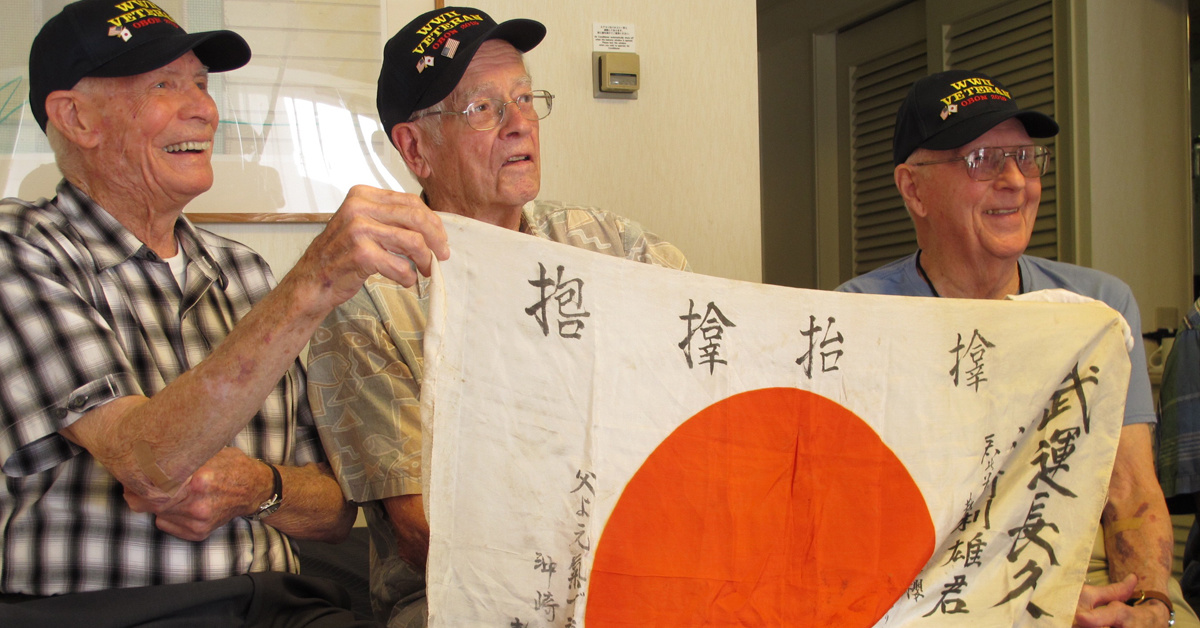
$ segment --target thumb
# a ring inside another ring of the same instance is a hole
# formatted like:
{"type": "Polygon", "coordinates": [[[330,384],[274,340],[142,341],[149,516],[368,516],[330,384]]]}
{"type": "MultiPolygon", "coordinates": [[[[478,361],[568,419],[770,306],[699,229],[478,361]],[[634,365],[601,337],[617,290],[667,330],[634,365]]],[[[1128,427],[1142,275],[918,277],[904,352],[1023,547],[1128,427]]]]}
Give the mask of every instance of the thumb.
{"type": "Polygon", "coordinates": [[[1117,599],[1124,600],[1132,596],[1137,587],[1138,577],[1135,573],[1129,573],[1119,582],[1108,585],[1114,588],[1114,592],[1119,592],[1121,596],[1117,599]]]}
{"type": "Polygon", "coordinates": [[[1136,574],[1130,573],[1123,580],[1102,586],[1094,586],[1085,584],[1081,592],[1080,603],[1083,608],[1090,609],[1101,607],[1114,602],[1123,602],[1131,597],[1138,581],[1136,574]]]}

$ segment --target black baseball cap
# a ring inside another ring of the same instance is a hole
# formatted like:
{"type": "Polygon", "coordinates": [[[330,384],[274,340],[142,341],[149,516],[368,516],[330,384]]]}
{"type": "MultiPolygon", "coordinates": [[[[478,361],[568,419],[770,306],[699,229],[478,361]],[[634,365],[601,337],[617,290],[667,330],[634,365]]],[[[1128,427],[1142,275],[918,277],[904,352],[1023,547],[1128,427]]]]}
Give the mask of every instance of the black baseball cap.
{"type": "Polygon", "coordinates": [[[470,7],[446,7],[424,13],[410,22],[391,38],[385,46],[377,90],[377,108],[384,130],[390,137],[392,128],[397,124],[409,120],[413,113],[438,103],[453,92],[479,47],[487,40],[500,39],[508,42],[523,53],[537,46],[546,34],[545,26],[539,22],[527,19],[513,19],[498,24],[484,12],[470,7]]]}
{"type": "Polygon", "coordinates": [[[1038,111],[1019,109],[1011,94],[1001,83],[981,72],[962,70],[950,70],[924,77],[916,81],[908,93],[897,114],[893,140],[893,153],[894,165],[902,164],[917,148],[944,150],[956,148],[969,143],[1000,123],[1014,117],[1021,121],[1030,137],[1039,138],[1054,137],[1060,128],[1052,118],[1038,111]]]}
{"type": "Polygon", "coordinates": [[[189,34],[165,11],[149,0],[82,0],[64,6],[61,12],[48,20],[33,41],[29,61],[29,102],[35,118],[44,132],[47,122],[45,99],[52,91],[72,89],[83,77],[120,77],[137,75],[163,67],[192,50],[210,72],[221,72],[243,67],[251,58],[250,48],[241,36],[231,31],[221,30],[189,34]]]}

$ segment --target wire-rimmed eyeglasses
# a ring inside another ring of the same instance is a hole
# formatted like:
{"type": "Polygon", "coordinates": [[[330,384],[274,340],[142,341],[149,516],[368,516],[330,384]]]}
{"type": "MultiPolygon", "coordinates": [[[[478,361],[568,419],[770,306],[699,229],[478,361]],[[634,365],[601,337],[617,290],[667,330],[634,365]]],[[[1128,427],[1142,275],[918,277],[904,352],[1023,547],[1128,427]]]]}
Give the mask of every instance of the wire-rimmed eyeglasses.
{"type": "Polygon", "coordinates": [[[1049,147],[1034,145],[1010,147],[983,147],[975,149],[961,157],[915,163],[911,165],[921,166],[962,161],[966,163],[968,175],[975,181],[990,181],[997,177],[1003,169],[1007,158],[1012,157],[1022,174],[1028,178],[1035,178],[1045,174],[1048,168],[1050,152],[1049,147]]]}
{"type": "Polygon", "coordinates": [[[413,116],[409,121],[414,121],[432,115],[462,115],[471,128],[481,131],[490,130],[502,124],[508,104],[515,104],[522,117],[530,121],[542,120],[551,113],[554,95],[545,90],[536,90],[517,97],[510,101],[486,98],[470,102],[463,111],[433,111],[413,116]]]}

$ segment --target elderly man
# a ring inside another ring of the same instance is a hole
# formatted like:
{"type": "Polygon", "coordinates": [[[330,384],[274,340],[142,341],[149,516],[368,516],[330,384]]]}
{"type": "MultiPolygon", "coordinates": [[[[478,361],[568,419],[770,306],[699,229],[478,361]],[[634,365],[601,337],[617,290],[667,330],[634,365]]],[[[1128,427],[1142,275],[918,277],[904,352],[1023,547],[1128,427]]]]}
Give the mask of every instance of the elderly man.
{"type": "MultiPolygon", "coordinates": [[[[1030,139],[1055,136],[1058,125],[1042,113],[1019,109],[1004,86],[982,73],[954,69],[917,80],[899,110],[894,133],[894,177],[917,232],[919,252],[842,284],[840,291],[913,296],[1002,299],[1010,295],[1057,287],[1105,302],[1123,315],[1134,331],[1140,329],[1138,309],[1129,287],[1117,279],[1095,270],[1023,255],[1031,236],[1041,194],[1040,178],[1048,164],[1048,150],[1030,139]]],[[[1078,626],[1166,626],[1172,621],[1196,623],[1195,616],[1178,595],[1178,587],[1170,578],[1173,538],[1166,506],[1154,473],[1150,430],[1155,418],[1141,337],[1135,333],[1136,343],[1130,354],[1132,369],[1124,421],[1092,568],[1078,605],[1075,621],[1078,626]]]]}
{"type": "Polygon", "coordinates": [[[299,575],[289,538],[344,539],[355,516],[324,461],[305,396],[305,375],[296,357],[324,317],[375,272],[410,285],[416,278],[406,254],[427,272],[432,255],[449,255],[440,222],[415,196],[364,188],[355,189],[303,257],[276,288],[265,261],[244,246],[197,229],[182,215],[185,205],[212,185],[211,148],[219,116],[207,90],[208,73],[240,68],[251,56],[245,40],[230,31],[187,34],[160,8],[148,1],[81,0],[46,22],[30,52],[30,108],[49,139],[64,177],[53,200],[2,202],[0,211],[0,465],[6,478],[0,493],[0,626],[29,626],[232,625],[288,620],[290,625],[357,625],[340,591],[299,575]]]}
{"type": "MultiPolygon", "coordinates": [[[[423,196],[429,207],[610,255],[677,268],[686,268],[685,256],[635,224],[601,210],[534,201],[540,187],[539,121],[551,112],[552,94],[534,88],[521,55],[541,42],[546,30],[539,22],[516,18],[499,24],[477,9],[449,7],[422,14],[402,29],[386,45],[377,96],[378,112],[391,140],[423,188],[423,196]]],[[[330,461],[347,497],[364,505],[372,540],[371,594],[376,616],[392,627],[425,625],[424,571],[430,540],[421,497],[421,429],[418,402],[422,372],[422,341],[427,304],[420,289],[406,289],[385,277],[371,277],[357,295],[331,314],[314,338],[310,360],[310,399],[330,461]]]]}

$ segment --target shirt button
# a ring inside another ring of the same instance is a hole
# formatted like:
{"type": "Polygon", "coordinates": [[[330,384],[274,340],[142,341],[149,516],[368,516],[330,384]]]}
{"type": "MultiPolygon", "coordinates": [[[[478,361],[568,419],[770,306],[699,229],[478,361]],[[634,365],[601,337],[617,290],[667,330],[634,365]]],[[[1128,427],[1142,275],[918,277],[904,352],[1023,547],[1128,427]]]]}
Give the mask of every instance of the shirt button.
{"type": "Polygon", "coordinates": [[[70,400],[68,407],[70,410],[78,412],[82,410],[86,405],[89,399],[89,395],[84,394],[75,397],[70,400]]]}

